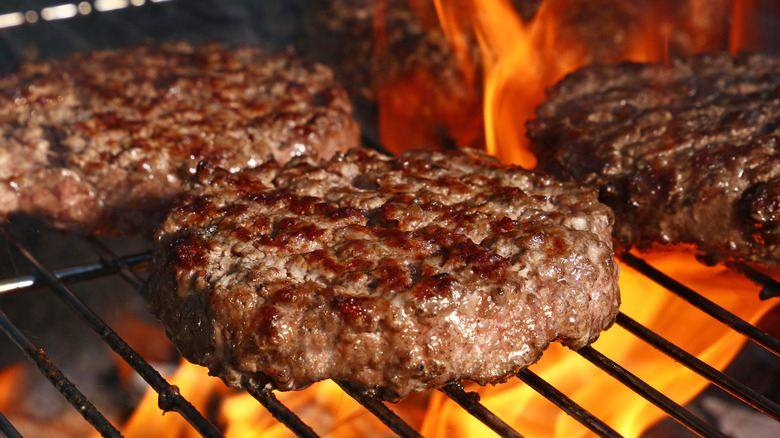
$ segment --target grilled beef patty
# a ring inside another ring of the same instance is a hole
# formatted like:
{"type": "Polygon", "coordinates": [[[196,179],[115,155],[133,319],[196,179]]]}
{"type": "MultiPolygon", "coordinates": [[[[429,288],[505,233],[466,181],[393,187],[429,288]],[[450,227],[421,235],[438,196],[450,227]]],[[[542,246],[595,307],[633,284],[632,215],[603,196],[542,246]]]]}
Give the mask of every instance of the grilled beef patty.
{"type": "Polygon", "coordinates": [[[359,128],[351,116],[352,107],[344,90],[334,82],[331,70],[321,65],[307,65],[288,54],[267,54],[250,47],[230,48],[212,44],[196,47],[180,42],[74,54],[56,61],[24,63],[18,72],[0,80],[0,216],[24,213],[43,217],[56,226],[83,232],[151,235],[163,212],[202,159],[235,172],[273,158],[281,162],[305,153],[325,155],[359,145],[359,128]]]}
{"type": "Polygon", "coordinates": [[[744,54],[734,57],[724,53],[700,55],[674,60],[669,66],[626,63],[615,66],[594,65],[569,75],[549,91],[549,100],[537,109],[538,118],[528,123],[528,133],[542,169],[558,176],[596,187],[600,190],[600,200],[610,205],[616,212],[615,237],[625,246],[692,245],[711,262],[732,259],[776,265],[780,258],[780,62],[777,58],[754,54],[744,54]]]}
{"type": "Polygon", "coordinates": [[[273,161],[237,174],[201,168],[193,185],[158,228],[149,280],[143,292],[147,300],[186,359],[206,366],[230,386],[270,386],[282,390],[296,390],[323,379],[350,381],[374,390],[378,396],[394,401],[407,394],[464,378],[483,383],[502,381],[538,359],[551,341],[559,340],[575,349],[588,344],[613,322],[620,302],[611,244],[612,212],[595,198],[597,193],[516,167],[505,166],[478,152],[409,152],[398,158],[384,157],[370,150],[355,149],[319,163],[307,157],[296,158],[283,167],[273,161]]]}

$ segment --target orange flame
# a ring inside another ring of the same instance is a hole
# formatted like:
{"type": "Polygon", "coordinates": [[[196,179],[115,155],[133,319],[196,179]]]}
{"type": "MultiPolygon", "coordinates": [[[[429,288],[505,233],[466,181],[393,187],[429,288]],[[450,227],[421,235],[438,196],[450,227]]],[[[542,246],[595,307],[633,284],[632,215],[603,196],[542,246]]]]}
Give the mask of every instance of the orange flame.
{"type": "MultiPolygon", "coordinates": [[[[218,409],[214,423],[220,426],[227,438],[262,437],[295,437],[294,433],[286,426],[278,421],[255,399],[247,393],[227,388],[219,379],[209,376],[206,368],[183,361],[169,383],[178,386],[182,395],[186,398],[202,413],[208,412],[207,405],[217,405],[218,409]]],[[[388,433],[388,429],[381,421],[348,395],[333,381],[323,381],[315,384],[305,390],[296,392],[274,392],[277,398],[320,435],[346,437],[380,436],[388,433]]],[[[150,436],[166,438],[196,437],[200,435],[177,413],[162,414],[157,405],[157,393],[150,388],[131,417],[120,430],[128,438],[150,436]]],[[[426,410],[427,394],[414,394],[394,408],[395,412],[411,424],[419,423],[426,410]]]]}
{"type": "MultiPolygon", "coordinates": [[[[481,102],[478,91],[474,86],[474,67],[463,69],[453,68],[439,59],[440,55],[433,52],[448,50],[448,42],[433,29],[438,26],[435,12],[428,1],[409,0],[410,7],[418,19],[419,25],[431,35],[424,43],[413,47],[403,41],[391,42],[388,34],[386,14],[389,6],[385,0],[375,0],[373,61],[378,83],[376,93],[378,108],[379,141],[388,150],[397,154],[406,150],[423,148],[444,147],[450,142],[460,145],[478,146],[481,142],[482,120],[480,112],[481,102]]],[[[469,62],[469,49],[464,41],[449,40],[459,48],[454,54],[464,64],[469,62]]]]}
{"type": "MultiPolygon", "coordinates": [[[[168,438],[200,437],[200,434],[196,432],[182,416],[174,412],[163,414],[158,406],[158,394],[150,388],[144,396],[136,409],[121,429],[122,435],[128,438],[141,438],[145,437],[168,438]]],[[[213,398],[228,391],[222,381],[209,375],[203,368],[183,360],[175,373],[168,379],[169,383],[178,387],[182,395],[202,412],[206,412],[209,401],[213,398]]]]}
{"type": "MultiPolygon", "coordinates": [[[[535,166],[536,160],[526,147],[525,122],[534,116],[535,109],[545,98],[545,89],[559,80],[566,74],[590,62],[610,62],[619,60],[648,61],[661,58],[667,49],[668,26],[653,27],[648,23],[638,22],[629,27],[624,23],[612,22],[604,25],[614,25],[622,42],[613,41],[597,51],[592,48],[599,42],[591,40],[603,35],[599,28],[601,15],[587,9],[586,3],[562,0],[543,1],[533,21],[525,22],[516,14],[513,4],[508,1],[455,0],[451,1],[435,0],[445,35],[454,41],[462,41],[464,37],[459,36],[467,26],[462,23],[469,22],[481,48],[484,82],[484,116],[486,145],[487,151],[504,161],[530,168],[535,166]],[[572,10],[579,9],[592,15],[591,22],[577,23],[572,10]]],[[[609,18],[616,21],[623,16],[636,13],[625,5],[620,14],[609,18]]],[[[645,15],[657,18],[657,14],[645,11],[645,15]]],[[[461,50],[462,45],[453,44],[453,50],[461,50]]],[[[464,69],[471,69],[470,60],[464,69]]]]}

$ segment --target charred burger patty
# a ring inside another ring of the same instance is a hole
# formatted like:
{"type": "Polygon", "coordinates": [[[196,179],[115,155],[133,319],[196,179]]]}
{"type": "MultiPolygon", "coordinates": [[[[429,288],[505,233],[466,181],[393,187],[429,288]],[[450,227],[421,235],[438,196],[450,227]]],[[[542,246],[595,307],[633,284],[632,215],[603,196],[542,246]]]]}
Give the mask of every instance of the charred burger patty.
{"type": "Polygon", "coordinates": [[[662,65],[625,63],[615,66],[598,65],[587,67],[568,76],[550,90],[548,100],[537,109],[537,119],[528,122],[528,133],[542,169],[558,176],[597,187],[602,201],[611,206],[616,214],[615,235],[624,246],[691,245],[711,261],[734,259],[776,265],[780,259],[780,79],[780,58],[754,54],[730,55],[724,53],[697,55],[662,65]]]}
{"type": "Polygon", "coordinates": [[[73,54],[58,60],[24,63],[17,72],[0,80],[0,217],[21,213],[43,217],[55,226],[83,232],[151,235],[165,210],[202,159],[233,171],[257,165],[271,158],[281,161],[306,153],[328,157],[335,151],[359,145],[359,129],[351,115],[352,107],[344,90],[334,82],[331,70],[321,65],[309,65],[288,54],[267,54],[255,48],[208,44],[195,47],[183,41],[73,54]]]}
{"type": "Polygon", "coordinates": [[[394,401],[407,394],[464,378],[484,383],[502,381],[538,359],[551,341],[559,340],[575,349],[590,343],[613,322],[620,304],[611,242],[612,211],[597,201],[595,192],[501,163],[477,152],[411,152],[393,159],[368,150],[356,149],[321,162],[303,156],[282,166],[274,162],[234,174],[202,167],[192,185],[158,228],[150,277],[143,294],[186,359],[206,366],[231,386],[270,386],[282,390],[296,390],[323,379],[346,380],[374,390],[378,396],[394,401]]]}

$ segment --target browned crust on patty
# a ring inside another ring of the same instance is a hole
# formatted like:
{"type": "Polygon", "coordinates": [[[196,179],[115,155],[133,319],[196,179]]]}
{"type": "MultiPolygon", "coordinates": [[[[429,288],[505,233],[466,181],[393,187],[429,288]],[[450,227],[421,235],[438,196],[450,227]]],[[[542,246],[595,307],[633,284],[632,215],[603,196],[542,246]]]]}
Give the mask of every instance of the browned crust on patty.
{"type": "Polygon", "coordinates": [[[555,175],[599,188],[601,200],[614,208],[616,216],[615,237],[626,247],[665,247],[692,246],[709,261],[738,260],[776,265],[780,259],[780,69],[780,58],[766,55],[717,53],[696,55],[672,60],[669,65],[623,63],[617,66],[595,65],[571,74],[550,90],[548,101],[537,109],[538,118],[528,123],[528,132],[542,169],[555,175]]]}
{"type": "Polygon", "coordinates": [[[58,60],[22,64],[19,71],[0,80],[0,215],[23,213],[44,217],[53,225],[78,231],[151,235],[161,215],[201,159],[234,171],[259,164],[271,158],[284,162],[305,152],[326,158],[336,151],[359,145],[359,128],[351,116],[352,107],[345,92],[333,79],[332,71],[322,65],[306,64],[288,53],[269,54],[255,48],[207,44],[195,47],[185,42],[174,42],[74,54],[58,60]]]}
{"type": "Polygon", "coordinates": [[[320,163],[307,158],[295,159],[283,167],[273,162],[238,174],[200,169],[197,181],[158,229],[149,281],[144,292],[153,312],[160,318],[174,342],[189,360],[204,365],[230,385],[269,385],[282,390],[300,389],[322,379],[346,380],[374,390],[379,396],[393,400],[410,393],[464,378],[484,383],[502,381],[537,360],[551,341],[559,340],[575,348],[588,344],[613,322],[619,303],[617,276],[610,240],[612,212],[596,200],[595,192],[504,164],[472,151],[433,152],[415,151],[394,159],[360,148],[320,163]]]}

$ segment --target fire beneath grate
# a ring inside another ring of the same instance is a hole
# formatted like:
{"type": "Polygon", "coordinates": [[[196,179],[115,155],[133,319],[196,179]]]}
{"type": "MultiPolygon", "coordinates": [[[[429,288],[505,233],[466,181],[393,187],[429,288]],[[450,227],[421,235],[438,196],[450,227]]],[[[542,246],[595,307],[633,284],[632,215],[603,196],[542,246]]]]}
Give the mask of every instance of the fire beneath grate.
{"type": "MultiPolygon", "coordinates": [[[[35,222],[16,220],[1,230],[3,241],[3,276],[0,282],[0,328],[17,348],[15,353],[4,344],[0,400],[0,431],[8,436],[38,435],[49,426],[61,436],[83,436],[89,428],[108,437],[127,433],[128,416],[135,406],[123,406],[123,401],[139,402],[139,385],[157,399],[156,416],[168,410],[167,419],[178,415],[187,421],[190,432],[204,436],[221,436],[226,433],[225,419],[217,414],[217,404],[236,394],[225,389],[210,395],[206,403],[196,388],[178,388],[164,378],[177,361],[162,332],[145,310],[137,296],[149,255],[144,243],[130,240],[64,236],[35,222]],[[38,368],[44,378],[30,387],[18,386],[23,355],[38,368]],[[40,426],[53,412],[58,412],[54,425],[40,426]],[[62,414],[60,401],[64,400],[73,408],[62,414]],[[118,356],[118,361],[107,366],[100,362],[118,356]],[[78,362],[91,364],[85,374],[78,362]],[[43,391],[40,381],[48,381],[51,387],[43,391]],[[32,414],[21,408],[35,404],[32,414]],[[97,346],[91,345],[92,334],[97,334],[97,346]],[[86,422],[73,422],[78,413],[86,422]]],[[[717,370],[633,319],[631,314],[621,313],[611,331],[623,330],[678,362],[675,366],[689,368],[723,391],[684,407],[671,400],[674,396],[651,386],[599,347],[602,340],[577,352],[564,349],[547,354],[579,356],[632,391],[636,398],[647,400],[668,416],[645,436],[679,436],[680,431],[666,423],[670,421],[701,436],[757,436],[777,433],[780,422],[776,374],[780,366],[780,340],[663,273],[635,254],[622,254],[623,271],[634,270],[685,301],[691,312],[703,311],[714,325],[725,324],[733,334],[739,333],[750,339],[746,351],[753,350],[752,363],[739,379],[717,370]]],[[[430,429],[413,413],[420,404],[433,403],[430,394],[417,395],[392,406],[379,401],[347,382],[336,382],[342,394],[331,392],[329,397],[351,397],[365,410],[355,416],[370,415],[400,436],[415,436],[430,429]]],[[[589,430],[599,436],[622,436],[628,428],[590,412],[594,408],[575,403],[569,389],[556,388],[545,380],[535,366],[518,374],[518,379],[581,424],[579,435],[589,430]]],[[[524,431],[524,422],[534,422],[534,418],[507,418],[497,409],[481,402],[480,396],[455,383],[439,390],[462,409],[461,415],[470,416],[502,436],[536,435],[524,431]]],[[[281,403],[271,391],[254,391],[250,395],[290,433],[300,436],[338,435],[338,431],[308,426],[306,405],[296,401],[281,403]]],[[[761,277],[764,294],[777,295],[779,284],[767,277],[761,277]]],[[[759,287],[751,291],[734,291],[742,301],[758,301],[759,287]]],[[[764,318],[771,330],[777,331],[777,311],[764,318]]],[[[773,307],[771,299],[763,302],[764,311],[773,307]]],[[[286,392],[279,399],[290,400],[286,392]]],[[[676,327],[683,334],[687,327],[676,327]]]]}

